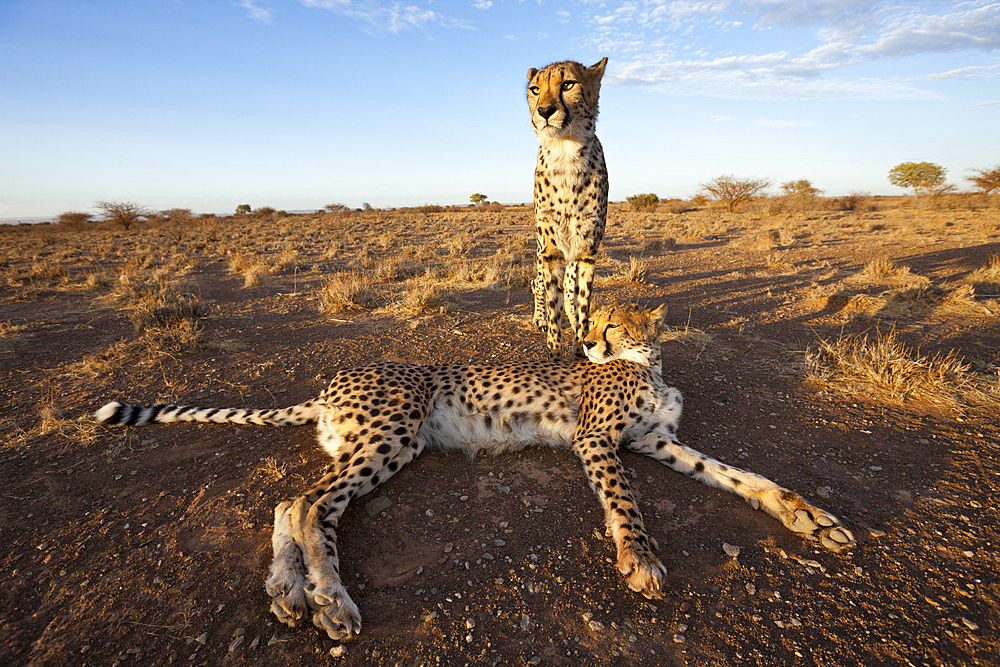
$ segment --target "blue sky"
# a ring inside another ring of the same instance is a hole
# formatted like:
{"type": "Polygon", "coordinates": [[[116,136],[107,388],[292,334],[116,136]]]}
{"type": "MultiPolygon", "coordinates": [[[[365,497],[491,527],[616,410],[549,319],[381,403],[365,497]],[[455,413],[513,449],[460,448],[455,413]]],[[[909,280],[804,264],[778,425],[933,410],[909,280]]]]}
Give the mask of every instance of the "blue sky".
{"type": "Polygon", "coordinates": [[[183,207],[199,212],[231,213],[239,203],[298,211],[340,201],[352,207],[466,203],[475,191],[506,203],[530,202],[536,145],[524,97],[527,69],[567,58],[590,64],[608,56],[598,130],[607,156],[613,201],[642,191],[686,199],[713,177],[729,173],[783,181],[806,178],[830,196],[856,191],[898,195],[885,176],[902,161],[933,161],[947,168],[949,180],[964,189],[970,170],[1000,164],[1000,2],[866,2],[859,0],[504,1],[416,2],[329,0],[2,0],[0,12],[0,218],[54,215],[67,210],[90,210],[98,199],[131,200],[155,209],[183,207]]]}

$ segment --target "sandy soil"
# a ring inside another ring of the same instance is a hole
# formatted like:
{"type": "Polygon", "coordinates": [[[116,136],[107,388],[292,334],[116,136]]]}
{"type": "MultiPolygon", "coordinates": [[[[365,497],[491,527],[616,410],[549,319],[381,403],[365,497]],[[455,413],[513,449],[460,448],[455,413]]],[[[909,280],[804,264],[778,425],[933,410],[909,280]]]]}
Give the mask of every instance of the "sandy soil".
{"type": "Polygon", "coordinates": [[[883,204],[877,211],[723,215],[715,212],[631,214],[614,209],[597,291],[605,297],[669,306],[663,375],[686,395],[681,441],[722,460],[766,475],[844,519],[860,542],[851,554],[839,556],[820,551],[737,499],[689,480],[645,458],[624,453],[649,528],[670,573],[666,598],[651,603],[627,590],[613,564],[614,546],[603,537],[601,512],[571,451],[538,450],[482,461],[429,451],[374,493],[349,507],[340,529],[341,571],[365,623],[339,659],[327,654],[334,644],[313,627],[292,630],[275,621],[262,583],[269,563],[272,510],[320,476],[326,464],[310,429],[190,425],[99,429],[86,416],[109,400],[243,407],[284,407],[316,395],[336,370],[380,360],[434,363],[544,357],[544,336],[530,328],[531,212],[354,214],[261,221],[213,221],[185,227],[0,230],[6,284],[0,291],[0,478],[4,479],[0,510],[0,664],[9,665],[754,665],[996,665],[1000,655],[1000,445],[995,388],[1000,332],[995,304],[1000,285],[974,277],[1000,250],[998,210],[923,211],[883,204]],[[943,389],[896,398],[869,386],[807,380],[803,353],[825,339],[890,328],[924,358],[955,349],[987,392],[975,399],[943,389]],[[389,257],[443,264],[491,256],[502,248],[514,264],[506,283],[466,284],[439,274],[434,312],[401,318],[393,305],[424,278],[402,276],[379,283],[372,309],[320,313],[318,292],[329,275],[345,269],[374,270],[389,257]],[[122,274],[133,281],[165,267],[194,285],[205,310],[192,345],[150,347],[114,297],[122,274]],[[891,309],[893,291],[909,285],[976,289],[962,304],[891,309]],[[294,264],[249,287],[229,262],[236,251],[270,259],[295,247],[294,264]],[[859,278],[865,265],[884,258],[911,269],[876,281],[859,278]],[[632,256],[646,263],[644,283],[618,276],[632,256]]]}

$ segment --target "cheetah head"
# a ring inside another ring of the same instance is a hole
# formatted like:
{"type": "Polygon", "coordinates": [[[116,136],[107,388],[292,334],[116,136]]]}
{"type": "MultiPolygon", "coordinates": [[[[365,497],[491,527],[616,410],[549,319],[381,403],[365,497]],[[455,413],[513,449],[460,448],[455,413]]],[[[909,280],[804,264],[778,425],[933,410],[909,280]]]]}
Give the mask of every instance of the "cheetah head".
{"type": "Polygon", "coordinates": [[[666,308],[662,305],[652,310],[627,304],[602,304],[595,307],[589,323],[589,331],[583,342],[588,359],[595,363],[605,363],[619,359],[631,361],[643,365],[651,365],[658,357],[658,338],[661,331],[666,308]]]}
{"type": "Polygon", "coordinates": [[[593,135],[598,109],[598,101],[601,83],[608,58],[603,59],[589,68],[576,62],[568,61],[551,64],[541,70],[533,68],[528,71],[528,82],[527,95],[533,126],[540,141],[559,139],[575,139],[583,143],[593,135]]]}

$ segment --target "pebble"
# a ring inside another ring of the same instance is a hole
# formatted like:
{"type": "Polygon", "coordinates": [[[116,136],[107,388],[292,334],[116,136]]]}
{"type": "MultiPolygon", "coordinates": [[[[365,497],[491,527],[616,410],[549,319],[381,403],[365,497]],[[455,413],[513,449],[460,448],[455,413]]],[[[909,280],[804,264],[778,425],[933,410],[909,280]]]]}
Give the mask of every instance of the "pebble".
{"type": "Polygon", "coordinates": [[[735,558],[739,556],[740,551],[740,547],[728,544],[729,543],[723,543],[722,547],[725,553],[731,557],[735,558]]]}
{"type": "Polygon", "coordinates": [[[974,631],[979,629],[979,625],[963,616],[961,619],[964,625],[970,630],[974,631]]]}
{"type": "Polygon", "coordinates": [[[502,539],[495,539],[493,542],[495,546],[502,547],[506,544],[504,540],[502,539]]]}
{"type": "Polygon", "coordinates": [[[756,586],[752,583],[748,582],[745,586],[746,589],[749,595],[753,596],[756,592],[756,586]]]}
{"type": "Polygon", "coordinates": [[[530,658],[526,658],[523,656],[521,656],[521,660],[526,664],[531,665],[537,665],[541,663],[541,658],[537,656],[530,658]]]}
{"type": "Polygon", "coordinates": [[[245,635],[239,634],[230,644],[228,649],[231,653],[243,643],[245,639],[245,635]]]}
{"type": "Polygon", "coordinates": [[[526,632],[530,631],[532,627],[532,623],[531,619],[527,614],[523,614],[521,619],[520,626],[521,630],[526,632]]]}
{"type": "Polygon", "coordinates": [[[365,506],[365,510],[371,518],[377,515],[377,514],[391,506],[392,502],[387,496],[380,496],[368,502],[365,506]]]}
{"type": "Polygon", "coordinates": [[[329,654],[333,657],[344,657],[347,653],[347,648],[343,645],[333,646],[329,651],[329,654]]]}
{"type": "Polygon", "coordinates": [[[421,621],[426,622],[430,621],[437,618],[438,616],[437,612],[430,612],[421,616],[421,621]]]}
{"type": "Polygon", "coordinates": [[[832,491],[831,487],[825,486],[821,486],[816,489],[816,494],[821,498],[825,499],[829,499],[831,495],[832,491]]]}
{"type": "Polygon", "coordinates": [[[674,634],[673,639],[674,643],[685,643],[686,639],[684,635],[682,634],[674,634]]]}
{"type": "Polygon", "coordinates": [[[203,645],[207,644],[208,635],[207,631],[202,633],[202,634],[195,638],[196,639],[194,640],[203,645]]]}

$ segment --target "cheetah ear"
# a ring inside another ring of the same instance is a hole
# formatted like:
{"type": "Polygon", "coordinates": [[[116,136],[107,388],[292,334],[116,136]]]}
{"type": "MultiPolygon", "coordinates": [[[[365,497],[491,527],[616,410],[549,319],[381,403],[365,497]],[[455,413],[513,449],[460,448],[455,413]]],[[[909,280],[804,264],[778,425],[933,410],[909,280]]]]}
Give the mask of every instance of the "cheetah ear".
{"type": "Polygon", "coordinates": [[[597,63],[587,68],[589,74],[597,81],[599,81],[603,78],[605,67],[608,61],[607,56],[597,63]]]}
{"type": "Polygon", "coordinates": [[[663,328],[663,320],[666,314],[667,309],[665,304],[662,304],[655,309],[649,312],[648,317],[648,325],[656,332],[660,332],[663,328]]]}
{"type": "Polygon", "coordinates": [[[530,82],[538,72],[539,70],[535,68],[530,68],[528,71],[528,81],[530,82]]]}

